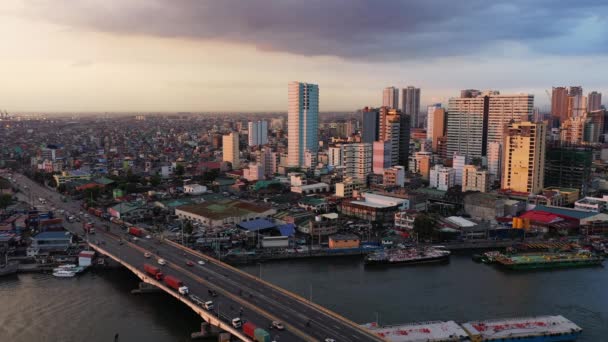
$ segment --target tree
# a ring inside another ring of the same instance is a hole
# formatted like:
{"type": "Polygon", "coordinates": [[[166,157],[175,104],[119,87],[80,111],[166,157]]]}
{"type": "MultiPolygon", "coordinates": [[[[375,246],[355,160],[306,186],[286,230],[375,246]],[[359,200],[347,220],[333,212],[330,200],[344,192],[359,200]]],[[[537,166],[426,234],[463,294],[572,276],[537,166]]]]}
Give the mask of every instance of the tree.
{"type": "Polygon", "coordinates": [[[181,176],[184,175],[185,171],[185,169],[183,165],[178,164],[175,169],[175,173],[177,176],[181,176]]]}
{"type": "Polygon", "coordinates": [[[151,185],[156,187],[156,186],[160,185],[160,184],[162,180],[160,176],[159,175],[155,175],[150,178],[150,183],[151,185]]]}
{"type": "Polygon", "coordinates": [[[435,229],[437,225],[437,221],[434,216],[427,214],[419,214],[414,221],[413,229],[416,233],[419,239],[424,240],[431,240],[435,234],[435,229]]]}
{"type": "Polygon", "coordinates": [[[184,224],[183,228],[184,234],[191,235],[193,231],[193,226],[190,221],[186,221],[184,224]]]}
{"type": "Polygon", "coordinates": [[[0,208],[5,208],[9,206],[7,205],[10,205],[12,201],[12,196],[9,194],[1,194],[0,197],[0,208]]]}

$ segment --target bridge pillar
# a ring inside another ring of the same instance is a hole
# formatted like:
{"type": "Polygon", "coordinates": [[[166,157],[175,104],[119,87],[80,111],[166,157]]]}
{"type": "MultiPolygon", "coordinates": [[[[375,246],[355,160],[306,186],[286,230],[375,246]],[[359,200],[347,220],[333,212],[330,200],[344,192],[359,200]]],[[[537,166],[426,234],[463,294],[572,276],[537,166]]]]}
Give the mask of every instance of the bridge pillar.
{"type": "Polygon", "coordinates": [[[136,289],[131,290],[132,295],[133,294],[139,294],[152,293],[161,292],[162,290],[152,284],[147,283],[143,282],[140,282],[138,288],[136,289]]]}
{"type": "Polygon", "coordinates": [[[206,337],[211,336],[221,335],[222,330],[212,325],[205,321],[202,321],[200,331],[195,332],[191,333],[191,338],[194,339],[206,337]]]}

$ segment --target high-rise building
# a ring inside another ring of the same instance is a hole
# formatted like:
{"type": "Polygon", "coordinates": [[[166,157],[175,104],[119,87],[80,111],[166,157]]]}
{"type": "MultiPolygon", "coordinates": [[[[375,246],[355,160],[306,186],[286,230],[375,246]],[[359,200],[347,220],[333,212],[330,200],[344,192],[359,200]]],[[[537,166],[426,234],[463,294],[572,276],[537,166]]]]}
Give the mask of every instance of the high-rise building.
{"type": "Polygon", "coordinates": [[[445,109],[441,108],[434,108],[431,114],[431,108],[429,107],[428,119],[427,130],[427,139],[431,140],[432,148],[432,152],[438,152],[438,147],[439,139],[445,136],[446,122],[446,114],[445,109]]]}
{"type": "Polygon", "coordinates": [[[488,113],[488,123],[487,144],[494,142],[502,143],[504,135],[505,126],[512,120],[517,121],[529,121],[534,112],[534,95],[528,94],[501,95],[497,92],[493,92],[489,94],[488,113]]]}
{"type": "Polygon", "coordinates": [[[432,188],[436,188],[439,190],[446,191],[455,185],[455,171],[453,168],[436,165],[430,170],[429,185],[432,188]]]}
{"type": "Polygon", "coordinates": [[[579,95],[582,96],[583,94],[583,90],[581,86],[570,86],[568,92],[568,96],[575,96],[579,95]]]}
{"type": "Polygon", "coordinates": [[[503,145],[504,147],[503,166],[501,186],[503,190],[508,190],[522,193],[533,194],[537,194],[542,190],[544,183],[545,151],[546,147],[546,128],[544,123],[518,122],[511,122],[507,127],[503,145]]]}
{"type": "Polygon", "coordinates": [[[249,146],[267,145],[268,141],[268,121],[254,121],[248,123],[248,142],[249,146]]]}
{"type": "Polygon", "coordinates": [[[399,99],[399,89],[394,87],[388,87],[383,89],[383,98],[382,105],[383,107],[387,107],[390,109],[398,109],[399,99]]]}
{"type": "Polygon", "coordinates": [[[392,146],[391,141],[388,140],[384,141],[377,141],[373,142],[373,174],[382,174],[385,169],[390,167],[393,165],[391,156],[392,150],[392,146]]]}
{"type": "Polygon", "coordinates": [[[601,100],[602,94],[596,91],[593,91],[588,94],[587,98],[588,100],[587,109],[590,113],[591,112],[602,109],[601,108],[601,100]]]}
{"type": "Polygon", "coordinates": [[[398,160],[399,164],[403,166],[407,169],[409,160],[410,150],[410,141],[411,135],[410,124],[411,120],[409,116],[405,114],[400,115],[399,140],[399,156],[398,160]]]}
{"type": "Polygon", "coordinates": [[[342,147],[343,146],[339,145],[337,146],[333,146],[328,148],[328,165],[334,167],[343,165],[342,164],[342,147]]]}
{"type": "Polygon", "coordinates": [[[379,111],[376,109],[365,108],[362,114],[363,118],[362,137],[362,142],[367,143],[372,143],[378,140],[379,136],[379,111]]]}
{"type": "Polygon", "coordinates": [[[491,182],[499,181],[501,179],[502,161],[502,144],[497,142],[491,142],[488,146],[487,161],[489,177],[491,182]]]}
{"type": "Polygon", "coordinates": [[[454,185],[462,185],[464,167],[467,163],[468,157],[467,159],[467,155],[463,155],[457,153],[453,155],[453,159],[452,163],[455,174],[454,179],[454,185]]]}
{"type": "Polygon", "coordinates": [[[223,157],[223,161],[232,163],[232,168],[235,169],[239,168],[240,164],[239,149],[239,134],[236,132],[231,132],[230,134],[224,135],[222,141],[223,157]]]}
{"type": "Polygon", "coordinates": [[[534,107],[534,96],[529,94],[502,95],[496,91],[489,91],[475,97],[455,98],[450,99],[447,117],[448,156],[456,152],[466,155],[470,158],[478,158],[487,155],[487,149],[490,142],[502,143],[505,125],[511,120],[526,121],[532,116],[534,107]]]}
{"type": "Polygon", "coordinates": [[[563,144],[553,144],[546,147],[544,186],[549,187],[574,188],[579,190],[582,195],[586,195],[591,178],[591,169],[593,158],[593,150],[591,147],[567,145],[563,144]]]}
{"type": "Polygon", "coordinates": [[[272,151],[269,147],[265,147],[258,151],[257,150],[256,159],[257,163],[261,165],[264,171],[264,175],[267,177],[271,177],[275,175],[278,171],[279,159],[278,153],[272,151]]]}
{"type": "MultiPolygon", "coordinates": [[[[466,155],[472,158],[479,157],[486,154],[485,147],[487,143],[487,120],[489,99],[485,96],[479,96],[475,97],[469,97],[451,98],[449,102],[446,133],[447,139],[447,157],[450,158],[456,153],[466,155]]],[[[458,181],[457,185],[462,185],[458,181]]]]}
{"type": "Polygon", "coordinates": [[[296,82],[289,83],[288,130],[288,165],[292,167],[298,167],[304,164],[305,151],[309,151],[315,155],[318,151],[318,144],[319,146],[318,133],[319,97],[319,89],[318,85],[308,83],[296,82]]]}
{"type": "Polygon", "coordinates": [[[585,96],[581,95],[576,95],[572,96],[569,96],[568,101],[568,112],[569,118],[573,118],[580,117],[586,114],[587,110],[587,100],[585,96]]]}
{"type": "Polygon", "coordinates": [[[412,86],[407,87],[402,89],[402,112],[406,115],[410,115],[410,128],[420,128],[422,123],[420,122],[420,118],[419,114],[420,110],[420,89],[412,86]]]}
{"type": "Polygon", "coordinates": [[[351,177],[360,180],[365,181],[367,177],[372,171],[372,145],[367,143],[355,143],[343,145],[343,155],[344,177],[351,177]]]}
{"type": "MultiPolygon", "coordinates": [[[[401,120],[401,112],[396,109],[390,109],[387,107],[382,107],[380,110],[379,141],[390,141],[391,145],[391,166],[400,164],[400,150],[401,120]]],[[[406,164],[401,164],[405,166],[406,164]]]]}
{"type": "Polygon", "coordinates": [[[579,145],[583,143],[585,125],[587,121],[586,115],[576,117],[571,117],[564,121],[561,126],[560,131],[560,141],[572,145],[579,145]]]}
{"type": "Polygon", "coordinates": [[[489,192],[489,175],[487,171],[483,170],[478,170],[476,166],[472,165],[465,165],[463,172],[462,188],[462,192],[470,191],[489,192]]]}
{"type": "Polygon", "coordinates": [[[441,103],[437,103],[432,105],[427,106],[427,127],[426,131],[428,140],[432,140],[433,135],[434,111],[441,108],[441,103]]]}
{"type": "Polygon", "coordinates": [[[568,117],[568,91],[566,87],[552,87],[551,108],[551,114],[554,119],[558,119],[560,123],[565,121],[568,117]]]}

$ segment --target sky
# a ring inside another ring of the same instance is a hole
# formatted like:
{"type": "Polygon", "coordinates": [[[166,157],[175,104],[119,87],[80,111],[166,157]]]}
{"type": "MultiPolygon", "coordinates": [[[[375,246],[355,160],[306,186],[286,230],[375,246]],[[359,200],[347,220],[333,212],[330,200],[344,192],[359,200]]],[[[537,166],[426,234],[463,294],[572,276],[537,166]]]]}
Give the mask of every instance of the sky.
{"type": "Polygon", "coordinates": [[[366,106],[380,106],[384,87],[413,85],[421,88],[422,105],[442,102],[459,95],[459,89],[495,89],[505,93],[533,93],[537,107],[548,109],[547,91],[553,86],[582,85],[585,93],[596,89],[608,96],[608,1],[517,0],[503,1],[461,0],[178,0],[1,0],[0,5],[0,108],[13,112],[106,112],[185,111],[208,112],[287,111],[287,84],[291,81],[311,82],[320,85],[320,111],[353,111],[366,106]]]}

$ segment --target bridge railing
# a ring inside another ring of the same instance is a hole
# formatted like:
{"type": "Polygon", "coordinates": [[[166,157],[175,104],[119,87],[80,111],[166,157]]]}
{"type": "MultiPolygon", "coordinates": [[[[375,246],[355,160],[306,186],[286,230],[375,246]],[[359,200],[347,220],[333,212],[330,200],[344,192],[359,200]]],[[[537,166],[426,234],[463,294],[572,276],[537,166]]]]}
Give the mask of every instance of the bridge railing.
{"type": "Polygon", "coordinates": [[[155,279],[150,277],[139,269],[123,261],[123,260],[97,245],[89,243],[90,246],[99,253],[107,256],[118,262],[135,274],[144,282],[151,284],[161,289],[187,305],[195,312],[210,324],[218,327],[228,332],[237,337],[242,341],[253,342],[251,339],[227,323],[218,318],[213,314],[205,310],[168,287],[155,279]]]}
{"type": "Polygon", "coordinates": [[[258,281],[271,288],[306,305],[308,305],[319,311],[320,311],[357,329],[364,332],[370,336],[376,338],[377,340],[384,341],[384,339],[362,327],[356,323],[322,306],[306,299],[298,295],[250,274],[240,270],[228,264],[197,251],[184,246],[168,239],[163,241],[163,243],[167,243],[177,248],[196,255],[209,261],[217,265],[231,270],[251,279],[251,280],[258,281]]]}

